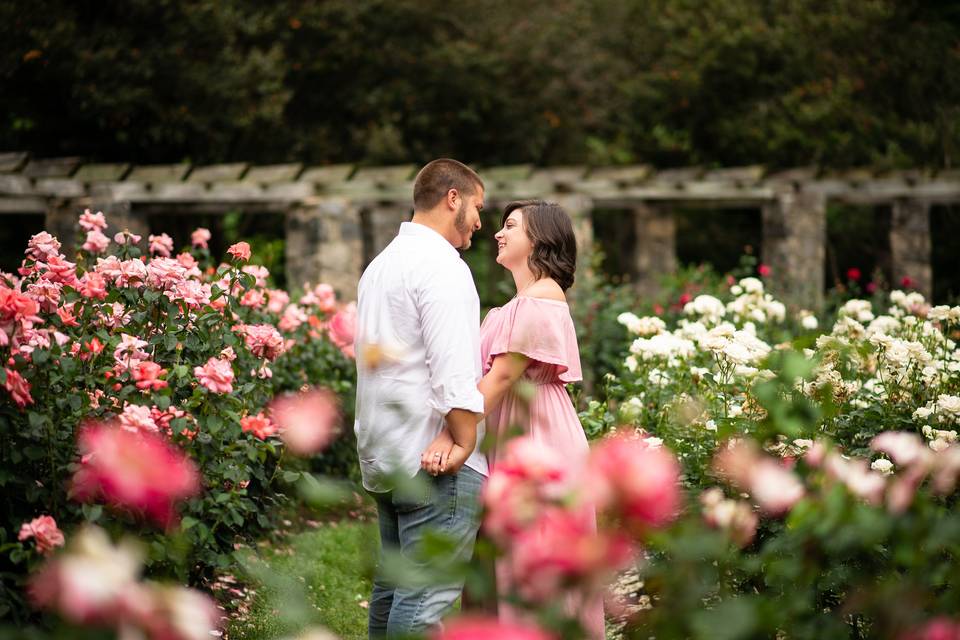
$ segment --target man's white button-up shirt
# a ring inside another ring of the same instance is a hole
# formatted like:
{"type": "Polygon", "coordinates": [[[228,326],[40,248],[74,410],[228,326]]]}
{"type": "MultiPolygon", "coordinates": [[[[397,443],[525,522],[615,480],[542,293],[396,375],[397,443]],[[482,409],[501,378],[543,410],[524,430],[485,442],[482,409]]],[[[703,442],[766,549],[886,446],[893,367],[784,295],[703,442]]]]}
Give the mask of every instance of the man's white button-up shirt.
{"type": "MultiPolygon", "coordinates": [[[[412,478],[420,469],[420,455],[443,428],[445,415],[454,408],[483,413],[484,399],[476,387],[482,375],[479,342],[479,298],[468,266],[453,246],[438,233],[419,223],[403,222],[396,238],[370,263],[359,282],[356,338],[357,384],[355,429],[364,487],[373,492],[392,490],[390,476],[400,472],[412,478]]],[[[485,455],[478,450],[485,434],[482,421],[477,434],[478,447],[465,464],[486,476],[489,472],[485,455]]]]}

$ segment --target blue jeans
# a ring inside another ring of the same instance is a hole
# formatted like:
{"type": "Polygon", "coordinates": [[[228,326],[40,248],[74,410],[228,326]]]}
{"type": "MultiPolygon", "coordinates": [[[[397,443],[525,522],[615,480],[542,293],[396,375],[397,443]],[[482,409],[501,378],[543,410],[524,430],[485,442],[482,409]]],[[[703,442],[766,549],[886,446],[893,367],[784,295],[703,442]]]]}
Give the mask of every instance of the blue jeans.
{"type": "MultiPolygon", "coordinates": [[[[465,466],[456,474],[433,477],[422,470],[418,474],[427,489],[414,496],[395,491],[384,493],[371,493],[377,502],[381,548],[380,565],[385,551],[398,552],[419,567],[430,568],[429,560],[418,556],[418,547],[425,532],[431,529],[456,541],[454,555],[456,560],[470,561],[479,527],[480,493],[485,476],[465,466]]],[[[401,637],[420,632],[439,622],[461,594],[463,587],[463,579],[421,587],[388,584],[377,570],[369,606],[369,638],[401,637]]]]}

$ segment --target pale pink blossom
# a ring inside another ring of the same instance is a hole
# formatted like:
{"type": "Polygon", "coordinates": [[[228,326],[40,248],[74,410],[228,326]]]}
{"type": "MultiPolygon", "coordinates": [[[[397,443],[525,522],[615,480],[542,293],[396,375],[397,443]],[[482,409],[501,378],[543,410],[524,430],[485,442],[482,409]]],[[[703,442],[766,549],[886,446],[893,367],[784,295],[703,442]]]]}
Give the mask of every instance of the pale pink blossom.
{"type": "Polygon", "coordinates": [[[529,623],[501,620],[494,617],[485,618],[475,617],[459,617],[437,626],[430,636],[430,640],[556,640],[555,636],[529,623]]]}
{"type": "Polygon", "coordinates": [[[104,252],[108,249],[111,240],[99,230],[93,230],[87,232],[85,241],[82,245],[82,249],[92,254],[100,254],[104,252]]]}
{"type": "Polygon", "coordinates": [[[308,317],[306,313],[296,304],[290,304],[285,308],[277,327],[284,332],[290,332],[294,331],[300,326],[307,321],[308,317]]]}
{"type": "Polygon", "coordinates": [[[27,285],[26,295],[37,302],[41,310],[47,313],[54,313],[59,304],[63,285],[56,282],[42,279],[27,285]]]}
{"type": "Polygon", "coordinates": [[[273,374],[272,370],[266,362],[263,362],[259,368],[251,370],[251,375],[260,379],[268,379],[272,378],[273,374]]]}
{"type": "Polygon", "coordinates": [[[805,494],[804,486],[795,474],[773,458],[762,453],[754,441],[738,440],[730,440],[723,446],[714,458],[714,465],[717,471],[737,486],[751,495],[763,511],[773,516],[781,515],[791,509],[805,494]]]}
{"type": "Polygon", "coordinates": [[[861,498],[871,505],[878,505],[882,503],[886,485],[886,480],[883,475],[870,469],[866,460],[860,459],[847,459],[836,452],[829,452],[823,465],[828,476],[843,483],[852,494],[861,498]]]}
{"type": "Polygon", "coordinates": [[[246,345],[256,357],[273,360],[283,353],[285,345],[283,338],[274,326],[269,324],[247,324],[234,328],[243,335],[246,345]]]}
{"type": "Polygon", "coordinates": [[[126,229],[115,234],[113,241],[120,245],[131,244],[136,244],[140,242],[142,238],[142,236],[133,233],[126,229]]]}
{"type": "Polygon", "coordinates": [[[675,518],[680,510],[679,465],[671,452],[662,447],[651,447],[644,439],[622,434],[601,441],[593,447],[590,455],[587,480],[587,493],[598,509],[608,511],[620,517],[630,528],[640,531],[662,527],[675,518]]]}
{"type": "Polygon", "coordinates": [[[167,233],[162,233],[159,235],[149,235],[148,240],[148,248],[151,253],[157,255],[164,257],[170,257],[173,250],[173,240],[167,233]]]}
{"type": "Polygon", "coordinates": [[[199,383],[213,393],[230,393],[234,390],[232,384],[234,377],[234,373],[230,361],[210,357],[205,365],[194,367],[194,373],[197,378],[199,383]]]}
{"type": "Polygon", "coordinates": [[[287,395],[276,398],[270,405],[272,419],[281,427],[280,435],[289,450],[296,455],[312,455],[324,449],[337,434],[340,415],[336,397],[328,389],[315,388],[293,395],[287,395]]]}
{"type": "Polygon", "coordinates": [[[54,518],[48,515],[44,515],[36,518],[29,522],[22,524],[18,537],[18,541],[23,541],[33,538],[35,539],[37,551],[43,555],[47,555],[56,547],[63,546],[65,541],[63,533],[60,531],[54,518]]]}
{"type": "Polygon", "coordinates": [[[208,249],[208,243],[212,236],[210,230],[206,228],[200,227],[191,232],[191,240],[192,246],[202,249],[208,249]]]}
{"type": "Polygon", "coordinates": [[[181,452],[171,446],[154,433],[142,430],[135,433],[107,424],[96,424],[85,428],[79,436],[79,450],[85,460],[73,477],[72,494],[80,501],[103,499],[111,503],[143,512],[149,518],[163,527],[169,527],[177,522],[175,502],[195,495],[199,489],[199,475],[192,461],[181,452]]]}
{"type": "Polygon", "coordinates": [[[232,362],[237,358],[235,351],[232,346],[228,346],[221,350],[220,358],[228,361],[232,362]]]}
{"type": "Polygon", "coordinates": [[[244,293],[240,300],[240,305],[252,308],[258,308],[264,304],[264,296],[262,291],[258,289],[251,289],[244,293]]]}
{"type": "Polygon", "coordinates": [[[115,256],[108,256],[104,258],[98,258],[94,271],[103,276],[105,280],[112,282],[116,280],[121,274],[121,260],[115,256]]]}
{"type": "Polygon", "coordinates": [[[123,611],[119,604],[123,596],[135,588],[142,564],[142,553],[139,547],[126,540],[115,546],[102,529],[88,525],[74,535],[67,546],[66,552],[50,561],[30,579],[29,592],[34,604],[42,608],[55,610],[69,621],[82,624],[117,622],[123,611]]]}
{"type": "Polygon", "coordinates": [[[167,369],[162,368],[159,364],[151,361],[144,361],[132,368],[131,372],[135,381],[137,388],[144,391],[156,391],[168,386],[167,381],[160,378],[167,374],[167,369]]]}
{"type": "Polygon", "coordinates": [[[726,531],[735,544],[742,547],[747,546],[754,538],[758,523],[758,517],[748,503],[738,500],[726,499],[722,491],[715,486],[703,492],[700,496],[700,501],[703,508],[703,518],[709,526],[726,531]]]}
{"type": "Polygon", "coordinates": [[[328,313],[336,309],[336,297],[335,292],[332,286],[326,283],[322,283],[307,292],[301,299],[299,303],[305,306],[316,305],[321,312],[328,313]]]}
{"type": "Polygon", "coordinates": [[[92,213],[90,209],[86,209],[79,219],[79,226],[88,232],[95,231],[101,231],[107,227],[107,223],[102,212],[92,213]]]}
{"type": "Polygon", "coordinates": [[[118,417],[119,426],[122,428],[134,433],[145,432],[158,432],[158,426],[152,416],[151,408],[146,406],[131,404],[127,404],[121,413],[118,417]]]}
{"type": "Polygon", "coordinates": [[[167,257],[154,257],[146,267],[146,283],[152,288],[156,290],[170,290],[181,284],[185,279],[185,274],[186,270],[177,260],[167,257]]]}
{"type": "Polygon", "coordinates": [[[148,269],[145,263],[139,259],[131,259],[120,262],[120,272],[116,279],[116,285],[120,287],[137,286],[143,285],[146,281],[148,273],[148,269]]]}
{"type": "Polygon", "coordinates": [[[280,314],[289,302],[289,296],[285,291],[277,289],[268,289],[267,291],[268,299],[267,310],[275,314],[280,314]]]}
{"type": "Polygon", "coordinates": [[[37,262],[46,262],[49,258],[60,254],[61,243],[53,236],[45,231],[43,231],[32,236],[28,242],[27,256],[37,262]]]}
{"type": "Polygon", "coordinates": [[[870,445],[872,449],[885,453],[899,466],[905,466],[920,465],[925,466],[929,465],[933,457],[932,453],[917,434],[907,432],[887,431],[876,435],[871,441],[870,445]]]}
{"type": "Polygon", "coordinates": [[[186,276],[193,278],[200,278],[202,275],[199,269],[199,266],[196,260],[190,253],[182,252],[176,256],[176,260],[186,269],[186,276]]]}
{"type": "Polygon", "coordinates": [[[149,354],[143,349],[148,346],[147,342],[129,334],[121,334],[120,341],[114,350],[113,356],[117,366],[124,370],[128,370],[136,366],[142,361],[149,359],[149,354]]]}
{"type": "Polygon", "coordinates": [[[240,262],[245,262],[251,258],[251,250],[250,245],[246,242],[241,241],[228,248],[227,253],[233,257],[236,260],[240,262]]]}
{"type": "Polygon", "coordinates": [[[355,358],[354,342],[355,338],[357,317],[356,304],[352,302],[341,309],[331,318],[327,328],[330,339],[345,355],[351,358],[355,358]]]}
{"type": "Polygon", "coordinates": [[[270,273],[268,269],[261,265],[246,265],[241,268],[241,272],[254,276],[256,284],[256,286],[261,288],[266,287],[268,278],[270,273]]]}
{"type": "Polygon", "coordinates": [[[129,597],[125,607],[132,622],[145,631],[147,637],[157,640],[207,640],[214,635],[219,627],[220,611],[210,597],[197,590],[181,586],[147,583],[139,591],[133,590],[127,593],[135,598],[135,602],[129,602],[129,597]]]}
{"type": "Polygon", "coordinates": [[[113,328],[120,328],[125,326],[129,320],[130,316],[125,307],[121,302],[115,302],[104,307],[100,311],[99,321],[106,326],[113,328]]]}
{"type": "Polygon", "coordinates": [[[172,301],[178,301],[182,302],[192,309],[196,309],[203,306],[210,304],[211,290],[210,285],[205,283],[201,283],[195,280],[183,280],[173,285],[173,288],[168,293],[172,301]]]}

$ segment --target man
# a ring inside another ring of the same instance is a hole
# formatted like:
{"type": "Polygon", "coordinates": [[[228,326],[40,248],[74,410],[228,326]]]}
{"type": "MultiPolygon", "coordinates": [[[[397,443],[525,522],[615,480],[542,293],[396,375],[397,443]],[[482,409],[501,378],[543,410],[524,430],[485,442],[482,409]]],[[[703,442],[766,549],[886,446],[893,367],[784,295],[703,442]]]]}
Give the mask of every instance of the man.
{"type": "MultiPolygon", "coordinates": [[[[470,246],[472,234],[481,228],[484,187],[478,175],[466,165],[451,159],[436,159],[422,168],[415,181],[413,221],[402,223],[398,235],[368,266],[359,282],[357,314],[357,406],[355,428],[364,486],[376,499],[382,549],[402,552],[410,560],[418,563],[417,546],[426,531],[432,529],[455,539],[458,558],[470,559],[479,524],[479,491],[488,471],[485,456],[475,448],[483,435],[475,414],[483,414],[483,397],[476,388],[481,375],[479,348],[479,299],[469,268],[457,252],[470,246]],[[443,427],[445,420],[458,443],[467,443],[466,453],[446,461],[444,474],[433,476],[421,470],[421,455],[443,427]],[[392,479],[418,476],[427,488],[414,494],[398,490],[392,479]]],[[[377,573],[369,606],[369,635],[394,637],[415,633],[437,622],[461,594],[463,581],[417,588],[390,585],[377,573]]]]}

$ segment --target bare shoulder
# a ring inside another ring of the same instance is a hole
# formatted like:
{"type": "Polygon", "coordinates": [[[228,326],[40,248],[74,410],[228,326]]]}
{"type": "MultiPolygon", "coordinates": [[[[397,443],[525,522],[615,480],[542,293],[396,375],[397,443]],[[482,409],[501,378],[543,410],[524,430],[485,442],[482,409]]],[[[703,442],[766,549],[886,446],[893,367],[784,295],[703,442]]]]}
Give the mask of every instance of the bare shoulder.
{"type": "Polygon", "coordinates": [[[543,278],[532,284],[525,293],[529,297],[567,302],[564,292],[557,282],[551,278],[543,278]]]}

